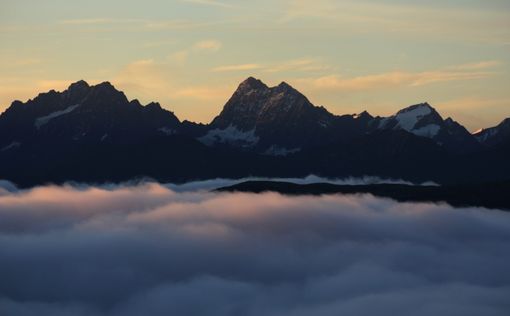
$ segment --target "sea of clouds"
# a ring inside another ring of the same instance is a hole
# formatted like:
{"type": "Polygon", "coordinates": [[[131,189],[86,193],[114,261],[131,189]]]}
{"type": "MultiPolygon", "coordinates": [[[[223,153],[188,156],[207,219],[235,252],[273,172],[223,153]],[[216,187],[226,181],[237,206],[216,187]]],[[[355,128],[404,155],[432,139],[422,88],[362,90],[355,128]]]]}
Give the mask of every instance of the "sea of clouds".
{"type": "Polygon", "coordinates": [[[510,212],[477,208],[453,208],[445,204],[401,203],[368,195],[285,196],[278,194],[212,193],[205,190],[232,182],[216,180],[182,185],[147,183],[95,186],[82,185],[44,186],[20,190],[10,183],[0,181],[0,315],[85,315],[89,316],[146,315],[495,315],[510,315],[510,212]]]}

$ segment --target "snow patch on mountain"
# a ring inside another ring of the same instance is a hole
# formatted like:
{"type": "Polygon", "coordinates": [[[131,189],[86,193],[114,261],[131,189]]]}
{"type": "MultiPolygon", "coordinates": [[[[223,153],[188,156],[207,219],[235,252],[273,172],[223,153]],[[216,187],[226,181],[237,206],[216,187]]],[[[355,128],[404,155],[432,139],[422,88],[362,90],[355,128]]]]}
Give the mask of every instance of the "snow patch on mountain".
{"type": "Polygon", "coordinates": [[[79,105],[80,104],[76,104],[76,105],[71,106],[63,110],[53,112],[47,115],[36,119],[34,124],[37,129],[39,129],[44,125],[50,122],[51,120],[66,114],[70,113],[76,109],[79,105]]]}
{"type": "Polygon", "coordinates": [[[424,103],[409,107],[400,111],[396,114],[390,117],[382,118],[379,122],[378,129],[384,129],[391,128],[396,130],[401,129],[409,132],[417,136],[431,138],[437,137],[441,129],[441,124],[432,123],[418,127],[421,120],[428,115],[432,114],[433,109],[428,104],[424,103]]]}
{"type": "Polygon", "coordinates": [[[301,149],[302,148],[297,148],[289,149],[275,145],[273,145],[267,149],[264,153],[265,155],[274,156],[286,156],[300,151],[301,149]]]}
{"type": "Polygon", "coordinates": [[[439,125],[435,124],[430,124],[420,128],[411,130],[410,132],[418,136],[424,137],[433,138],[438,134],[441,128],[439,125]]]}
{"type": "Polygon", "coordinates": [[[0,151],[4,152],[2,151],[7,151],[12,149],[15,148],[19,147],[22,144],[16,141],[15,141],[6,146],[1,149],[0,150],[0,151]]]}
{"type": "Polygon", "coordinates": [[[318,124],[323,128],[327,128],[329,127],[329,123],[324,121],[318,121],[318,124]]]}
{"type": "Polygon", "coordinates": [[[421,105],[411,109],[402,111],[398,113],[395,117],[398,123],[397,126],[407,131],[412,131],[418,121],[423,117],[431,113],[430,107],[425,105],[421,105]]]}
{"type": "Polygon", "coordinates": [[[240,130],[235,126],[231,124],[227,128],[223,129],[218,129],[218,128],[211,130],[205,135],[197,139],[201,142],[206,145],[211,146],[218,143],[240,146],[241,147],[252,147],[258,143],[259,137],[255,135],[255,129],[244,131],[240,130]]]}
{"type": "Polygon", "coordinates": [[[167,127],[162,127],[157,130],[159,131],[166,135],[171,136],[169,135],[173,135],[177,132],[175,130],[167,127]]]}

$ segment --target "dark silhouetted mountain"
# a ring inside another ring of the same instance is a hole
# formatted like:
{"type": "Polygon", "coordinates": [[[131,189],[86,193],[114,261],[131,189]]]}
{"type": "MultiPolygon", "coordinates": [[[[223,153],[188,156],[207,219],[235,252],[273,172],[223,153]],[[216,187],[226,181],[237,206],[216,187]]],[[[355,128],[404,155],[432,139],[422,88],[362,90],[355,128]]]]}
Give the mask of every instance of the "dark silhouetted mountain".
{"type": "Polygon", "coordinates": [[[381,184],[357,185],[341,185],[329,183],[295,184],[297,183],[274,181],[248,181],[226,187],[222,187],[215,190],[222,192],[250,192],[254,193],[271,192],[277,192],[282,194],[295,195],[317,195],[338,193],[347,194],[357,194],[368,193],[377,196],[391,198],[398,201],[405,202],[424,202],[447,203],[453,206],[460,207],[482,207],[507,210],[510,211],[510,182],[485,183],[473,185],[448,185],[444,186],[430,185],[381,184]]]}
{"type": "Polygon", "coordinates": [[[510,144],[510,118],[506,118],[508,119],[503,120],[500,124],[494,127],[483,129],[479,131],[474,134],[475,138],[482,144],[488,147],[492,147],[503,146],[510,144]]]}
{"type": "Polygon", "coordinates": [[[106,142],[111,143],[128,143],[135,142],[148,136],[154,136],[160,134],[172,134],[179,128],[180,122],[173,113],[163,109],[157,102],[142,106],[137,100],[129,101],[123,93],[115,89],[110,83],[106,82],[91,87],[85,81],[79,81],[70,85],[68,89],[60,93],[53,90],[48,93],[44,93],[25,103],[16,100],[0,117],[0,148],[5,148],[17,143],[21,146],[29,146],[33,143],[73,142],[73,144],[106,142]]]}
{"type": "Polygon", "coordinates": [[[163,181],[182,181],[220,177],[264,176],[268,177],[303,176],[313,173],[328,177],[362,176],[367,175],[406,179],[419,182],[429,180],[444,183],[508,180],[510,176],[510,148],[508,120],[473,136],[462,126],[449,118],[445,120],[427,103],[415,105],[404,109],[389,117],[374,117],[365,111],[356,115],[334,115],[322,107],[314,106],[305,96],[285,82],[271,88],[259,80],[250,77],[240,84],[219,115],[209,125],[180,120],[172,113],[164,109],[156,102],[142,106],[138,100],[129,101],[125,95],[107,82],[92,86],[80,80],[62,92],[50,91],[25,102],[15,101],[0,117],[0,178],[11,180],[21,185],[30,185],[47,182],[82,181],[102,182],[127,180],[138,177],[150,177],[163,181]]]}
{"type": "Polygon", "coordinates": [[[222,112],[212,121],[209,132],[199,139],[204,143],[210,145],[227,144],[243,148],[253,149],[258,152],[279,155],[299,151],[304,147],[320,142],[331,136],[330,129],[334,122],[336,117],[323,108],[313,106],[305,96],[284,82],[275,87],[269,88],[259,80],[250,77],[240,84],[238,88],[224,107],[222,112]]]}
{"type": "Polygon", "coordinates": [[[443,120],[439,113],[427,103],[410,106],[389,117],[372,117],[366,110],[358,115],[333,115],[324,108],[315,106],[302,94],[284,82],[275,87],[269,87],[259,80],[251,77],[241,83],[220,114],[212,122],[207,133],[198,139],[209,146],[222,146],[226,145],[271,155],[285,155],[295,153],[313,147],[330,144],[340,141],[349,141],[362,135],[380,130],[402,130],[420,137],[429,138],[447,150],[455,153],[464,152],[472,152],[480,149],[480,144],[465,128],[450,118],[443,120]]]}
{"type": "Polygon", "coordinates": [[[198,140],[210,146],[227,145],[274,156],[283,156],[301,151],[307,148],[328,144],[362,135],[368,131],[368,126],[373,118],[366,112],[355,117],[350,115],[337,116],[330,113],[323,107],[316,107],[302,94],[285,82],[270,88],[259,80],[251,77],[241,83],[222,111],[211,123],[208,132],[198,140]]]}

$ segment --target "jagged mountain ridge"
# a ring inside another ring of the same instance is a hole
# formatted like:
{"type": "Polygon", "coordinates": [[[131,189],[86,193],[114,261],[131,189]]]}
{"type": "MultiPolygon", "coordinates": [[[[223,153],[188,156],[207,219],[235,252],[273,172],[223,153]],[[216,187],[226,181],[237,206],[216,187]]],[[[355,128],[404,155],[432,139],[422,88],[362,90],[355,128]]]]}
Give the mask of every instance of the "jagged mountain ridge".
{"type": "MultiPolygon", "coordinates": [[[[259,80],[251,77],[241,83],[218,116],[208,126],[186,121],[182,123],[173,113],[163,109],[157,102],[142,106],[137,100],[129,101],[125,95],[106,82],[91,87],[84,81],[78,81],[61,93],[52,90],[24,103],[16,100],[0,117],[0,148],[5,148],[11,144],[22,143],[24,139],[43,135],[50,137],[77,141],[81,139],[107,141],[115,138],[119,141],[159,134],[180,134],[189,135],[210,146],[224,145],[273,155],[294,153],[308,147],[348,140],[378,130],[404,130],[417,136],[431,138],[438,144],[453,151],[473,151],[489,137],[485,136],[474,137],[463,126],[449,118],[445,120],[427,102],[410,106],[389,117],[374,117],[365,111],[357,115],[334,115],[322,107],[315,106],[302,94],[284,82],[274,87],[269,87],[259,80]]],[[[487,133],[493,133],[494,129],[487,129],[487,133]]]]}
{"type": "Polygon", "coordinates": [[[365,111],[357,115],[335,115],[329,112],[323,107],[314,106],[305,96],[284,82],[274,87],[269,87],[257,79],[251,77],[241,83],[221,112],[211,123],[209,132],[199,140],[208,145],[220,145],[225,144],[266,153],[270,152],[283,154],[298,151],[311,146],[319,146],[343,140],[347,141],[365,134],[380,130],[403,130],[417,136],[430,138],[439,145],[453,152],[470,152],[480,148],[480,143],[461,125],[450,118],[444,120],[438,112],[427,103],[418,104],[406,108],[389,117],[374,117],[365,111]],[[279,148],[279,152],[273,149],[279,148]]]}
{"type": "Polygon", "coordinates": [[[115,89],[108,81],[91,87],[84,81],[79,81],[70,85],[68,89],[62,92],[51,91],[41,94],[25,103],[16,100],[0,117],[0,149],[16,142],[20,144],[29,143],[43,139],[61,142],[128,142],[135,141],[156,133],[172,133],[180,126],[180,122],[173,113],[164,109],[157,103],[153,103],[143,106],[136,100],[129,101],[123,93],[115,89]]]}
{"type": "Polygon", "coordinates": [[[209,124],[198,124],[187,121],[182,122],[171,112],[154,103],[143,106],[136,100],[129,101],[125,95],[107,82],[92,86],[80,80],[62,92],[50,91],[24,103],[16,100],[0,117],[0,178],[9,179],[24,185],[54,181],[122,181],[147,176],[166,181],[182,181],[217,177],[268,176],[302,176],[313,173],[329,177],[370,175],[401,178],[417,181],[431,180],[441,182],[505,179],[510,172],[507,162],[510,157],[510,146],[505,147],[506,123],[498,127],[497,138],[474,136],[451,118],[444,119],[426,102],[403,109],[390,117],[374,117],[365,111],[356,115],[334,115],[322,107],[314,106],[306,97],[286,83],[270,88],[259,80],[250,77],[239,86],[218,116],[209,124]]]}
{"type": "Polygon", "coordinates": [[[244,147],[252,147],[262,150],[277,146],[283,150],[291,150],[306,146],[326,135],[325,129],[331,126],[336,117],[324,108],[313,106],[306,97],[286,83],[284,82],[275,87],[270,88],[259,80],[251,77],[241,83],[221,112],[210,124],[211,132],[201,139],[206,143],[213,145],[217,142],[235,144],[236,139],[245,140],[244,147]],[[237,132],[238,137],[228,137],[229,132],[233,133],[237,132]],[[221,131],[227,131],[223,136],[221,131]],[[218,135],[218,139],[213,138],[218,135]]]}

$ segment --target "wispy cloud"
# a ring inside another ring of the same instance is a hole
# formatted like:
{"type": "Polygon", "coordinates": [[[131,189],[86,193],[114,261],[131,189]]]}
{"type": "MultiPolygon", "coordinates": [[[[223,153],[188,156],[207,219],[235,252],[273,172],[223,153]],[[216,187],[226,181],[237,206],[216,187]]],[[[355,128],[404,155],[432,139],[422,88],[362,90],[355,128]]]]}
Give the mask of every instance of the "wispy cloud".
{"type": "Polygon", "coordinates": [[[108,18],[88,18],[86,19],[72,19],[60,20],[58,24],[70,26],[82,27],[93,26],[117,26],[121,25],[126,28],[133,27],[147,31],[179,30],[184,30],[191,29],[214,26],[215,25],[219,25],[231,22],[230,20],[208,21],[201,20],[181,19],[160,20],[148,19],[130,19],[108,18]]]}
{"type": "Polygon", "coordinates": [[[112,24],[122,24],[141,23],[145,23],[146,21],[147,20],[139,19],[129,19],[107,18],[87,18],[85,19],[68,19],[59,21],[59,24],[70,25],[89,25],[112,24]]]}
{"type": "Polygon", "coordinates": [[[175,44],[177,43],[177,41],[172,39],[168,39],[164,40],[160,40],[152,41],[148,41],[143,44],[144,47],[151,48],[158,48],[175,44]]]}
{"type": "Polygon", "coordinates": [[[320,62],[319,60],[315,59],[303,58],[305,59],[297,59],[283,62],[276,64],[270,65],[264,69],[268,72],[275,72],[296,71],[301,71],[305,72],[312,71],[319,71],[329,69],[330,67],[320,62]]]}
{"type": "Polygon", "coordinates": [[[175,63],[183,63],[187,61],[190,54],[190,52],[188,49],[184,49],[172,53],[167,56],[168,61],[175,63]]]}
{"type": "Polygon", "coordinates": [[[169,100],[169,90],[171,90],[174,85],[172,78],[168,74],[173,73],[170,68],[169,70],[167,65],[163,65],[158,63],[152,59],[143,59],[134,61],[124,66],[118,73],[113,76],[112,81],[118,88],[125,91],[129,91],[129,94],[146,102],[154,101],[154,96],[158,95],[158,101],[164,102],[169,100]]]}
{"type": "Polygon", "coordinates": [[[69,25],[88,25],[101,24],[114,23],[117,21],[113,19],[101,18],[90,18],[88,19],[73,19],[63,20],[59,22],[60,24],[69,25]]]}
{"type": "Polygon", "coordinates": [[[199,41],[193,45],[193,49],[196,51],[203,51],[214,52],[218,51],[222,47],[222,43],[220,41],[212,39],[208,40],[199,41]]]}
{"type": "Polygon", "coordinates": [[[178,52],[162,62],[151,59],[139,60],[126,65],[112,80],[118,87],[144,102],[148,102],[156,100],[162,102],[162,106],[167,106],[181,118],[197,120],[207,122],[218,113],[218,106],[224,103],[231,94],[235,86],[219,81],[213,84],[202,82],[191,75],[185,66],[188,59],[194,54],[187,50],[178,52]]]}
{"type": "Polygon", "coordinates": [[[303,59],[297,59],[293,60],[274,63],[263,64],[257,63],[253,63],[239,64],[218,66],[211,69],[212,71],[217,72],[233,72],[240,71],[259,70],[263,72],[272,73],[295,71],[304,72],[320,71],[325,70],[330,68],[329,66],[322,64],[319,60],[313,59],[309,59],[305,58],[303,59]]]}
{"type": "Polygon", "coordinates": [[[172,53],[167,56],[167,61],[177,63],[183,63],[187,61],[190,56],[206,53],[215,53],[219,51],[222,47],[222,43],[220,41],[213,39],[199,41],[193,44],[189,47],[182,49],[172,53]]]}
{"type": "Polygon", "coordinates": [[[483,61],[474,63],[470,63],[456,66],[453,67],[453,69],[464,70],[477,70],[491,68],[496,67],[501,65],[503,63],[500,61],[494,60],[490,60],[488,61],[483,61]]]}
{"type": "Polygon", "coordinates": [[[436,102],[435,105],[442,112],[460,121],[472,132],[484,128],[490,127],[496,125],[505,118],[510,117],[510,97],[480,96],[475,96],[467,95],[460,98],[441,101],[436,102]],[[483,112],[483,115],[478,114],[483,112]]]}
{"type": "Polygon", "coordinates": [[[227,4],[227,3],[214,0],[179,0],[182,2],[194,4],[210,6],[226,8],[233,8],[234,6],[230,4],[227,4]]]}
{"type": "Polygon", "coordinates": [[[216,24],[216,22],[197,21],[182,19],[178,19],[176,20],[163,20],[147,21],[144,23],[144,27],[149,30],[157,31],[166,30],[180,30],[191,29],[209,26],[216,24]]]}
{"type": "Polygon", "coordinates": [[[308,1],[304,0],[288,0],[279,20],[280,23],[302,23],[302,21],[313,20],[315,27],[334,27],[340,30],[346,30],[350,32],[395,34],[416,36],[418,34],[425,35],[432,38],[451,38],[457,40],[477,41],[499,43],[507,39],[510,34],[508,30],[510,25],[507,12],[494,9],[467,6],[451,6],[428,4],[413,2],[403,2],[397,3],[386,1],[355,1],[347,0],[343,1],[325,0],[308,1]]]}
{"type": "Polygon", "coordinates": [[[217,72],[224,72],[239,71],[254,70],[263,68],[265,67],[259,64],[255,64],[251,63],[253,64],[241,64],[233,65],[219,66],[212,69],[212,71],[217,72]]]}
{"type": "Polygon", "coordinates": [[[193,86],[187,87],[185,86],[180,88],[173,93],[174,98],[184,98],[196,100],[226,100],[226,97],[233,91],[225,86],[224,88],[218,87],[217,88],[207,85],[203,86],[193,86]]]}
{"type": "Polygon", "coordinates": [[[16,66],[31,66],[42,63],[42,60],[38,58],[23,58],[15,61],[14,64],[16,66]]]}
{"type": "Polygon", "coordinates": [[[495,67],[498,63],[493,61],[491,62],[485,62],[448,67],[444,69],[418,72],[398,71],[394,71],[378,74],[367,75],[355,77],[345,77],[338,75],[330,75],[317,78],[312,78],[298,79],[297,82],[311,87],[316,90],[356,91],[362,90],[377,89],[404,86],[422,86],[439,82],[467,80],[482,79],[487,78],[496,74],[491,68],[495,67]]]}
{"type": "Polygon", "coordinates": [[[7,58],[2,60],[0,60],[0,67],[4,69],[13,68],[34,67],[35,65],[39,65],[43,63],[43,61],[41,58],[31,57],[15,57],[11,58],[7,58]]]}

